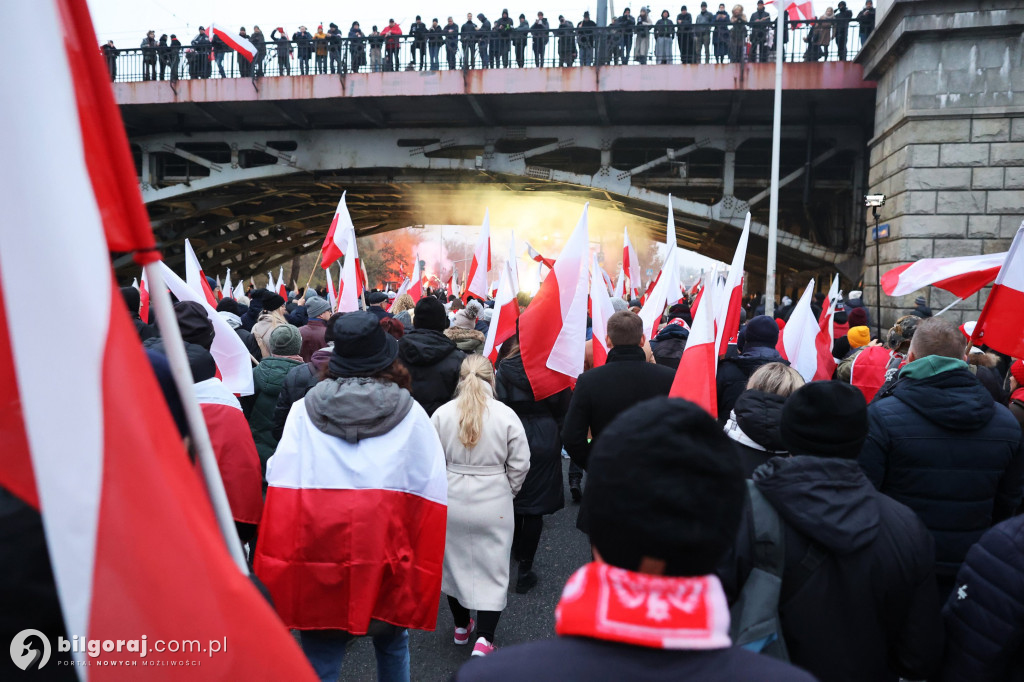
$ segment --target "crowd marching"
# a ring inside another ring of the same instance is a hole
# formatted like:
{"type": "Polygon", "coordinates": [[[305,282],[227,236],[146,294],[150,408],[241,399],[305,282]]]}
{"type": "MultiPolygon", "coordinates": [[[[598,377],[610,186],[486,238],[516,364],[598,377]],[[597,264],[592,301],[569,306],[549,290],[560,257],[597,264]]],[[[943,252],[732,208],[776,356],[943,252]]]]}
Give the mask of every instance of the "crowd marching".
{"type": "MultiPolygon", "coordinates": [[[[1024,669],[1024,516],[1020,516],[1024,480],[1024,362],[1020,326],[1004,330],[1006,299],[993,294],[979,322],[959,327],[933,314],[924,297],[876,339],[860,291],[816,293],[813,280],[796,302],[784,296],[774,316],[764,315],[764,300],[740,296],[749,220],[727,277],[713,272],[687,293],[676,278],[673,224],[661,275],[641,288],[636,253],[626,232],[621,272],[615,284],[588,255],[586,212],[556,261],[529,251],[549,272],[534,299],[518,291],[515,253],[489,270],[490,230],[486,220],[463,283],[452,267],[443,288],[429,289],[418,268],[396,293],[368,288],[343,198],[323,247],[327,287],[288,290],[280,275],[263,288],[207,278],[189,246],[192,293],[175,308],[241,540],[285,625],[301,632],[301,646],[321,680],[336,680],[353,637],[372,637],[381,679],[409,679],[408,629],[435,629],[440,594],[445,595],[455,623],[453,645],[473,643],[472,656],[489,658],[459,670],[458,680],[639,679],[656,667],[679,679],[822,680],[1012,680],[1024,669]],[[555,614],[558,639],[496,650],[507,592],[528,593],[539,581],[533,565],[547,516],[564,507],[562,452],[571,458],[570,497],[582,504],[577,526],[590,537],[595,559],[570,578],[555,614]],[[214,318],[224,321],[229,341],[245,351],[251,390],[234,401],[226,362],[219,379],[214,318]],[[329,266],[345,258],[336,289],[329,266]]],[[[138,283],[121,291],[159,376],[162,340],[148,320],[138,283]]],[[[960,280],[943,267],[940,286],[981,288],[997,277],[968,256],[960,280]]],[[[926,265],[893,274],[904,288],[930,283],[926,265]]]]}
{"type": "MultiPolygon", "coordinates": [[[[196,35],[184,45],[176,34],[158,36],[150,30],[141,42],[142,80],[178,80],[186,68],[189,78],[211,78],[215,63],[220,76],[263,77],[270,62],[277,65],[277,75],[338,73],[365,71],[439,70],[445,61],[449,70],[478,68],[495,68],[557,66],[624,64],[713,63],[765,62],[776,48],[774,19],[759,0],[749,18],[743,6],[720,3],[713,13],[705,1],[691,13],[683,4],[674,18],[667,8],[656,18],[646,5],[634,16],[628,7],[606,27],[599,27],[587,11],[576,23],[562,14],[550,21],[542,11],[529,21],[523,12],[514,20],[506,8],[493,23],[484,13],[468,14],[461,24],[452,16],[426,24],[418,14],[406,33],[394,18],[381,28],[374,24],[367,32],[354,20],[346,33],[335,23],[319,24],[313,33],[304,24],[290,35],[283,27],[272,28],[269,37],[255,24],[250,32],[243,25],[236,34],[213,27],[200,26],[196,35]],[[230,64],[225,71],[225,55],[238,52],[237,74],[230,64]]],[[[862,46],[874,28],[875,15],[872,0],[867,0],[856,18],[844,0],[815,17],[808,2],[799,5],[805,20],[793,9],[782,40],[788,44],[790,27],[809,26],[802,34],[804,61],[828,60],[833,43],[835,59],[846,61],[851,23],[857,28],[862,46]]],[[[101,46],[112,80],[117,80],[119,51],[112,40],[101,46]]]]}

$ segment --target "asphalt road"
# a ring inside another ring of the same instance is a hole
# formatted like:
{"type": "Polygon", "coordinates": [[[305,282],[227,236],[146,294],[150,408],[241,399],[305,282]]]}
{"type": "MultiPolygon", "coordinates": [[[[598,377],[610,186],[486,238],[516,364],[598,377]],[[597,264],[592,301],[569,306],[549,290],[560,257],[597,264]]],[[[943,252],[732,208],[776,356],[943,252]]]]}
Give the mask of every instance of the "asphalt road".
{"type": "MultiPolygon", "coordinates": [[[[568,460],[563,460],[563,475],[566,506],[555,514],[545,517],[545,524],[534,567],[539,579],[538,585],[526,595],[515,594],[513,588],[516,576],[515,565],[511,571],[511,583],[507,605],[502,615],[496,635],[496,644],[500,647],[554,636],[554,610],[565,582],[572,573],[590,559],[589,546],[584,535],[575,528],[578,509],[569,499],[567,478],[568,460]]],[[[410,631],[411,678],[416,682],[440,682],[448,679],[470,656],[474,639],[467,646],[455,646],[452,641],[454,624],[446,599],[441,597],[437,627],[434,632],[410,631]]],[[[369,639],[360,639],[348,651],[340,679],[345,682],[375,682],[376,666],[372,643],[369,639]]]]}

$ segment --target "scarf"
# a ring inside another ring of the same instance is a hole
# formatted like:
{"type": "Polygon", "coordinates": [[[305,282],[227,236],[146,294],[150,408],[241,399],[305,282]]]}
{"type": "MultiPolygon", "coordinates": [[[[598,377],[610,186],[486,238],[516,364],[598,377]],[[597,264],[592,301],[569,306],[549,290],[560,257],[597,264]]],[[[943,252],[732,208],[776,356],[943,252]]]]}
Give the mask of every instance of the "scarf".
{"type": "Polygon", "coordinates": [[[575,572],[565,586],[555,613],[557,634],[561,636],[579,636],[653,648],[677,650],[702,650],[726,648],[732,644],[729,636],[730,616],[724,592],[717,576],[669,577],[637,573],[596,561],[587,564],[575,572]]]}
{"type": "Polygon", "coordinates": [[[1021,386],[1012,393],[1010,398],[1010,402],[1016,401],[1024,404],[1024,386],[1021,386]]]}
{"type": "Polygon", "coordinates": [[[746,434],[739,425],[736,416],[735,411],[732,411],[724,429],[725,434],[734,441],[750,448],[764,452],[779,455],[784,455],[789,453],[785,450],[770,450],[755,441],[746,434]]]}

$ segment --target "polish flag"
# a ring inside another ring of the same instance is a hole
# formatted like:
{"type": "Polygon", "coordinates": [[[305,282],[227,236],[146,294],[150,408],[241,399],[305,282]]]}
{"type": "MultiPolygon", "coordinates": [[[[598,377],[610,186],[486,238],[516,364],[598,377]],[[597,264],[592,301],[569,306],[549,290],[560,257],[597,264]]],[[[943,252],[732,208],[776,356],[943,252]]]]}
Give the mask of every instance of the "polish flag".
{"type": "Polygon", "coordinates": [[[409,293],[410,281],[408,278],[405,278],[400,285],[398,290],[396,293],[396,299],[404,294],[409,293]]]}
{"type": "Polygon", "coordinates": [[[214,296],[218,302],[223,299],[223,290],[221,281],[218,274],[216,277],[216,287],[214,290],[214,296]]]}
{"type": "Polygon", "coordinates": [[[1002,253],[945,258],[930,258],[899,266],[885,273],[881,279],[882,290],[889,296],[900,296],[909,294],[930,285],[947,291],[960,298],[966,298],[993,282],[1007,258],[1007,252],[1002,253]]]}
{"type": "MultiPolygon", "coordinates": [[[[136,264],[147,265],[160,259],[136,181],[133,162],[104,63],[95,46],[95,32],[84,0],[42,0],[24,3],[0,3],[0,20],[6,25],[46,25],[61,39],[34,57],[37,69],[4,69],[0,75],[0,88],[25,98],[20,107],[7,107],[0,133],[0,147],[21,163],[1,170],[0,201],[25,219],[31,230],[0,229],[0,369],[7,407],[0,414],[5,454],[0,460],[0,485],[39,511],[67,633],[91,640],[196,640],[228,645],[202,656],[202,677],[209,679],[316,679],[293,638],[229,554],[203,486],[192,465],[116,287],[108,257],[111,252],[133,253],[136,264]],[[68,306],[61,318],[75,328],[75,342],[65,349],[68,363],[55,364],[35,331],[47,325],[51,312],[17,291],[39,273],[53,270],[95,294],[86,306],[68,306]],[[47,160],[60,157],[62,173],[58,197],[47,183],[47,160]]],[[[80,680],[125,679],[122,664],[141,665],[140,654],[123,649],[102,653],[102,665],[85,666],[87,655],[72,653],[80,680]]],[[[154,680],[178,679],[182,654],[150,650],[146,658],[154,680]]]]}
{"type": "Polygon", "coordinates": [[[337,311],[345,313],[352,312],[359,310],[360,296],[360,290],[358,286],[358,276],[356,270],[356,257],[354,251],[345,257],[341,273],[337,305],[337,311]]]}
{"type": "MultiPolygon", "coordinates": [[[[280,442],[265,471],[268,486],[253,570],[267,588],[285,627],[302,630],[342,630],[357,635],[366,634],[372,618],[403,628],[435,629],[441,586],[447,512],[447,478],[444,452],[434,427],[421,406],[414,402],[408,414],[390,432],[354,442],[323,434],[312,421],[302,399],[291,407],[280,442]]],[[[254,655],[254,663],[267,664],[254,655]]]]}
{"type": "Polygon", "coordinates": [[[275,278],[273,277],[272,273],[268,271],[268,283],[266,289],[274,293],[276,290],[275,278]]]}
{"type": "Polygon", "coordinates": [[[584,366],[588,293],[588,203],[584,207],[579,221],[548,276],[544,279],[536,296],[520,317],[520,348],[524,367],[536,400],[542,400],[571,386],[582,371],[584,366]]]}
{"type": "Polygon", "coordinates": [[[143,322],[149,324],[150,297],[149,292],[148,279],[145,271],[143,271],[139,288],[140,298],[140,302],[139,315],[143,322]]]}
{"type": "Polygon", "coordinates": [[[833,320],[839,297],[839,277],[837,274],[832,281],[826,302],[818,321],[819,330],[816,339],[817,361],[818,367],[813,380],[830,380],[835,372],[837,361],[832,354],[832,350],[834,343],[834,331],[833,320]]]}
{"type": "Polygon", "coordinates": [[[235,287],[232,293],[232,296],[236,301],[245,295],[244,282],[240,281],[235,287]]]}
{"type": "Polygon", "coordinates": [[[629,292],[628,292],[624,269],[620,268],[614,287],[613,296],[621,298],[627,296],[629,292]]]}
{"type": "Polygon", "coordinates": [[[654,338],[657,334],[660,321],[667,305],[674,304],[678,299],[680,285],[678,277],[677,249],[675,241],[674,215],[670,195],[669,199],[666,230],[667,236],[665,247],[665,259],[656,280],[649,287],[644,299],[643,306],[639,314],[644,324],[644,333],[648,339],[654,338]]]}
{"type": "Polygon", "coordinates": [[[422,275],[421,262],[417,254],[414,257],[415,263],[412,276],[409,281],[409,287],[407,293],[409,293],[415,303],[419,302],[423,295],[422,275]]]}
{"type": "Polygon", "coordinates": [[[214,328],[214,339],[210,351],[213,356],[223,383],[233,393],[239,395],[253,395],[254,389],[250,353],[238,335],[205,299],[161,261],[162,275],[168,288],[175,297],[182,301],[194,301],[203,305],[214,328]]]}
{"type": "Polygon", "coordinates": [[[811,301],[813,296],[815,279],[811,278],[778,339],[777,350],[807,382],[813,381],[819,372],[819,362],[817,341],[821,328],[811,309],[811,301]]]}
{"type": "MultiPolygon", "coordinates": [[[[485,209],[485,215],[465,284],[466,289],[463,296],[464,302],[468,302],[471,296],[483,301],[487,300],[488,294],[488,279],[491,268],[491,246],[489,216],[489,209],[485,209]]],[[[412,277],[413,281],[417,282],[416,277],[412,277]]]]}
{"type": "MultiPolygon", "coordinates": [[[[636,250],[632,244],[628,234],[628,227],[624,227],[624,240],[623,257],[622,261],[625,278],[629,280],[630,291],[624,291],[624,294],[634,298],[640,296],[640,281],[641,273],[637,254],[636,250]]],[[[673,219],[673,233],[674,231],[674,217],[673,219]]]]}
{"type": "Polygon", "coordinates": [[[739,329],[742,306],[742,288],[744,267],[750,229],[751,215],[748,211],[746,216],[743,229],[739,239],[725,284],[725,295],[717,299],[718,309],[715,316],[716,320],[716,334],[719,358],[725,357],[730,340],[736,337],[739,329]]]}
{"type": "Polygon", "coordinates": [[[496,361],[499,348],[506,340],[515,334],[516,328],[516,322],[519,316],[519,308],[517,296],[517,289],[514,282],[515,277],[514,268],[515,268],[514,245],[510,250],[509,256],[501,270],[492,318],[488,330],[482,354],[489,359],[492,363],[496,361]]]}
{"type": "Polygon", "coordinates": [[[540,252],[535,249],[527,242],[526,244],[529,257],[533,260],[546,266],[550,269],[553,268],[554,260],[544,257],[540,252]]]}
{"type": "Polygon", "coordinates": [[[687,343],[675,374],[669,397],[685,399],[703,408],[713,417],[718,418],[717,399],[717,352],[714,313],[714,296],[712,291],[707,291],[705,295],[707,300],[694,312],[693,321],[687,343]]]}
{"type": "Polygon", "coordinates": [[[1015,236],[972,334],[972,342],[978,346],[984,345],[996,351],[1015,358],[1024,358],[1024,324],[1022,324],[1021,312],[1024,308],[1024,222],[1015,236]]]}
{"type": "Polygon", "coordinates": [[[277,279],[276,288],[278,294],[287,301],[288,297],[287,290],[285,283],[283,279],[283,265],[279,270],[279,274],[277,279]]]}
{"type": "Polygon", "coordinates": [[[321,267],[325,269],[345,255],[349,242],[349,233],[354,234],[355,229],[347,208],[346,199],[347,190],[340,199],[321,250],[321,267]]]}
{"type": "Polygon", "coordinates": [[[253,44],[246,38],[234,33],[230,33],[216,24],[211,24],[207,30],[211,41],[214,35],[218,37],[242,57],[251,63],[255,58],[257,54],[257,50],[253,44]]]}
{"type": "Polygon", "coordinates": [[[337,307],[337,298],[331,272],[329,266],[326,270],[326,282],[328,298],[332,313],[336,311],[337,307]]]}
{"type": "Polygon", "coordinates": [[[601,284],[597,272],[604,272],[597,262],[597,258],[595,254],[592,258],[590,287],[593,351],[593,367],[598,367],[605,364],[609,350],[607,346],[607,321],[615,311],[606,288],[601,284]]]}
{"type": "Polygon", "coordinates": [[[185,238],[185,257],[186,281],[190,287],[205,298],[206,302],[215,309],[217,305],[217,300],[210,286],[205,274],[195,253],[191,246],[189,239],[185,238]]]}
{"type": "Polygon", "coordinates": [[[228,268],[226,274],[222,291],[223,295],[230,298],[234,298],[233,291],[230,274],[230,268],[228,268]]]}
{"type": "Polygon", "coordinates": [[[254,278],[251,274],[250,279],[251,288],[254,289],[252,290],[256,289],[255,280],[254,282],[254,278]]]}
{"type": "Polygon", "coordinates": [[[457,290],[457,274],[456,269],[453,262],[451,269],[447,282],[445,286],[448,295],[454,294],[457,290]]]}

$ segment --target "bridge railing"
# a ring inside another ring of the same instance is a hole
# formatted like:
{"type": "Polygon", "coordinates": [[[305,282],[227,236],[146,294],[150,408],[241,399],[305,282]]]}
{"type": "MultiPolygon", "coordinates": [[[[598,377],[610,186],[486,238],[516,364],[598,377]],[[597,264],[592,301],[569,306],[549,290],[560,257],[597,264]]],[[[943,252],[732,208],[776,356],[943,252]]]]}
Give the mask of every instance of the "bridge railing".
{"type": "MultiPolygon", "coordinates": [[[[774,61],[776,45],[774,23],[734,22],[730,23],[635,27],[626,30],[616,27],[580,27],[460,33],[455,40],[442,34],[376,36],[300,41],[266,39],[265,48],[251,64],[222,44],[202,43],[183,44],[180,48],[124,49],[103,52],[114,82],[161,80],[280,76],[325,73],[352,73],[493,68],[519,68],[657,64],[741,63],[774,61]]],[[[843,61],[854,58],[862,43],[857,20],[788,21],[782,42],[784,61],[843,61]]]]}

